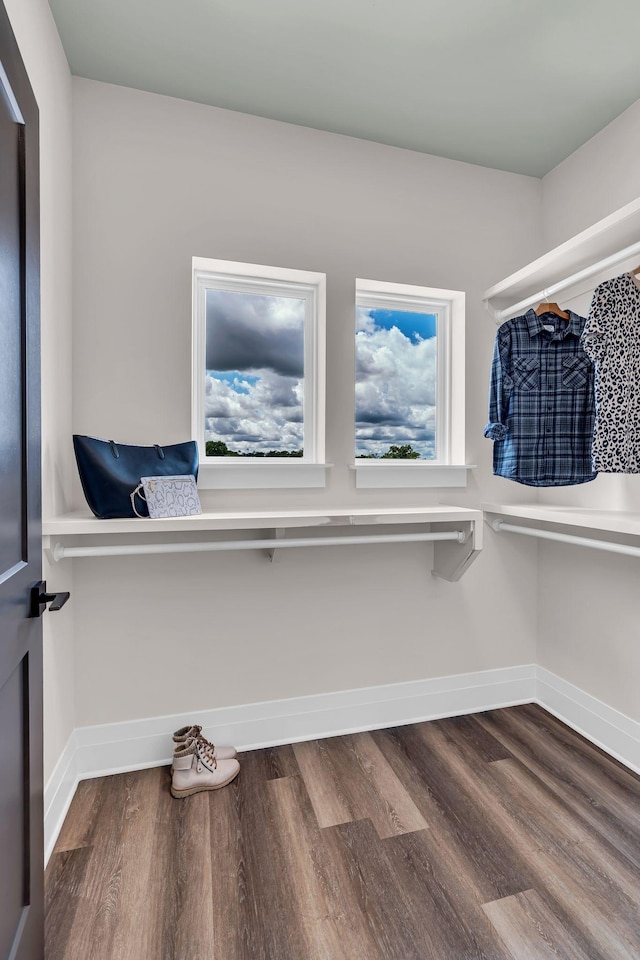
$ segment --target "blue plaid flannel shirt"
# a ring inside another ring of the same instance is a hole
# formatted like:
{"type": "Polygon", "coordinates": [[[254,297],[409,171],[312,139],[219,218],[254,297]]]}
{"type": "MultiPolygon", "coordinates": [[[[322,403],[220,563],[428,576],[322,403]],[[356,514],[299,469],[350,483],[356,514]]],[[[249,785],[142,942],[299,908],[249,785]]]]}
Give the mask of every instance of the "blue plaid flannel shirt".
{"type": "Polygon", "coordinates": [[[568,321],[549,313],[538,316],[532,308],[525,314],[504,323],[497,332],[492,365],[489,404],[489,421],[484,430],[484,436],[494,441],[493,460],[494,474],[531,486],[551,486],[583,483],[593,480],[597,474],[593,469],[591,451],[595,418],[594,367],[579,341],[587,320],[570,311],[568,321]]]}

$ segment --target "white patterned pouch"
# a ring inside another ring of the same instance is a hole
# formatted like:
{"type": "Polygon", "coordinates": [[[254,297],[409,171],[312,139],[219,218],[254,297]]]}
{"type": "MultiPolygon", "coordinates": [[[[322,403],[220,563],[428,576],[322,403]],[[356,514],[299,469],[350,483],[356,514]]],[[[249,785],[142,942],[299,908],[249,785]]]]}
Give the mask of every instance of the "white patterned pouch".
{"type": "Polygon", "coordinates": [[[157,518],[178,517],[196,515],[201,513],[201,507],[197,491],[196,481],[193,475],[167,476],[142,477],[140,483],[130,495],[132,506],[135,514],[140,517],[144,516],[136,510],[136,495],[146,502],[149,518],[157,518]]]}

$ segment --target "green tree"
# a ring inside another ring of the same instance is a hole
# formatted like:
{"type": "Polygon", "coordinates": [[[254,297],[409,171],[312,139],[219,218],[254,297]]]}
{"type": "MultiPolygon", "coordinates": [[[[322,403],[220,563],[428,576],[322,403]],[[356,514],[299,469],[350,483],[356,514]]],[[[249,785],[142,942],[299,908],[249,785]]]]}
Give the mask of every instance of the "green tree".
{"type": "Polygon", "coordinates": [[[303,457],[303,448],[298,450],[288,451],[289,450],[282,451],[278,451],[272,450],[265,454],[265,456],[270,457],[303,457]]]}
{"type": "Polygon", "coordinates": [[[420,459],[420,455],[419,452],[415,451],[410,444],[405,444],[400,446],[394,445],[390,446],[389,450],[380,459],[420,459]]]}
{"type": "Polygon", "coordinates": [[[218,440],[212,441],[211,440],[206,442],[205,448],[207,457],[245,457],[249,458],[264,457],[303,457],[303,449],[288,451],[276,451],[272,450],[266,453],[262,451],[251,451],[243,453],[239,453],[228,448],[227,444],[223,441],[218,440]]]}
{"type": "Polygon", "coordinates": [[[231,451],[223,441],[207,441],[205,446],[206,456],[211,457],[238,456],[238,454],[233,451],[231,451]]]}

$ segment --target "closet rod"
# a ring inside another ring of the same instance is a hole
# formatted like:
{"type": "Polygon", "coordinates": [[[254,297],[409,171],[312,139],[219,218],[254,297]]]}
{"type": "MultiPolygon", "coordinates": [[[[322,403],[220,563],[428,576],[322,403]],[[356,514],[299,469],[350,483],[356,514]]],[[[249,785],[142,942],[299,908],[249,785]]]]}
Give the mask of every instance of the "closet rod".
{"type": "Polygon", "coordinates": [[[491,525],[496,532],[507,532],[567,543],[590,548],[636,557],[640,557],[640,547],[612,542],[570,535],[552,531],[506,523],[500,520],[494,520],[491,525]]]}
{"type": "Polygon", "coordinates": [[[390,534],[382,535],[308,538],[243,540],[132,544],[103,545],[82,547],[68,547],[57,542],[50,553],[55,562],[66,558],[145,555],[258,549],[263,550],[278,550],[291,547],[335,546],[428,541],[454,541],[465,543],[466,533],[461,530],[408,534],[390,534]]]}
{"type": "MultiPolygon", "coordinates": [[[[573,285],[636,255],[640,254],[640,241],[629,246],[555,283],[507,308],[500,310],[491,309],[497,322],[501,323],[503,319],[518,315],[526,308],[543,301],[548,302],[558,293],[573,285]]],[[[486,305],[490,306],[487,300],[486,305]]]]}

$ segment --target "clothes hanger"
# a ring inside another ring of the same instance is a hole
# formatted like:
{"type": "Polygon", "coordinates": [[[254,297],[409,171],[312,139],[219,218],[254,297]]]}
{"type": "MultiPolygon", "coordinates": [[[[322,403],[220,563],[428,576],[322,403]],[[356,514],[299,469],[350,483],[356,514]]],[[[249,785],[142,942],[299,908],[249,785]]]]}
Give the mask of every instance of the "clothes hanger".
{"type": "MultiPolygon", "coordinates": [[[[568,320],[570,316],[568,312],[562,310],[556,302],[541,301],[535,309],[536,316],[540,316],[546,313],[550,313],[555,315],[564,320],[568,320]]],[[[638,269],[640,272],[640,265],[638,269]]]]}

